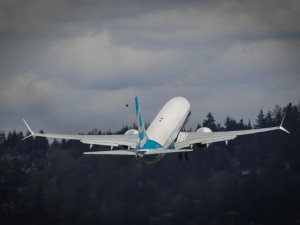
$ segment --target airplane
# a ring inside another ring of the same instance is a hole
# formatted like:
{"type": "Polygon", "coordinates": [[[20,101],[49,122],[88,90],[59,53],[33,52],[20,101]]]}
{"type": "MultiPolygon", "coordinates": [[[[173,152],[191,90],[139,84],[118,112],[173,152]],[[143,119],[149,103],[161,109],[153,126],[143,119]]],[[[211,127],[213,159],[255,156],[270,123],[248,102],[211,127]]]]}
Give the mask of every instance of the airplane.
{"type": "Polygon", "coordinates": [[[111,150],[83,152],[87,155],[127,155],[134,156],[140,162],[144,164],[151,164],[159,161],[170,153],[179,153],[179,158],[182,159],[182,154],[188,161],[188,153],[193,151],[193,146],[196,145],[201,148],[208,147],[210,144],[223,141],[227,144],[229,140],[232,140],[241,135],[245,135],[276,130],[280,130],[289,133],[283,126],[284,116],[279,126],[275,127],[236,131],[212,132],[210,128],[206,127],[199,128],[196,132],[187,132],[181,131],[191,115],[191,109],[189,101],[183,97],[175,97],[168,101],[162,108],[151,123],[147,129],[145,129],[140,105],[137,95],[135,99],[136,117],[138,130],[134,129],[130,129],[122,135],[79,135],[57,134],[35,133],[24,119],[23,120],[30,133],[31,134],[22,140],[32,136],[52,138],[78,140],[85,144],[89,144],[91,149],[93,145],[111,146],[111,150]],[[119,147],[125,145],[126,149],[121,149],[113,150],[114,147],[119,147]]]}

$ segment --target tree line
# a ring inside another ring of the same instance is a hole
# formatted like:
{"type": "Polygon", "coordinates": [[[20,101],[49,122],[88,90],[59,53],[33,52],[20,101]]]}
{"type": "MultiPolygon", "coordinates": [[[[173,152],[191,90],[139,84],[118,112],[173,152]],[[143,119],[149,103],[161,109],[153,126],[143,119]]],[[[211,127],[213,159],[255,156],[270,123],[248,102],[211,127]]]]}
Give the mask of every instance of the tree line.
{"type": "MultiPolygon", "coordinates": [[[[236,120],[227,116],[223,125],[216,123],[213,114],[209,113],[197,127],[208,127],[213,131],[226,131],[279,126],[285,113],[284,127],[292,133],[290,135],[279,131],[240,137],[228,143],[216,143],[205,149],[196,149],[190,154],[189,161],[179,161],[176,154],[169,155],[159,163],[145,166],[136,162],[133,156],[86,156],[81,153],[90,150],[88,146],[72,140],[54,140],[50,144],[46,138],[30,137],[22,141],[25,135],[21,132],[13,131],[6,134],[0,131],[0,216],[3,224],[142,224],[283,224],[299,224],[300,216],[300,114],[299,106],[290,103],[283,108],[277,105],[273,110],[267,112],[259,111],[254,126],[250,121],[236,120]]],[[[94,129],[88,134],[104,134],[123,133],[137,125],[125,126],[116,132],[94,129]]],[[[94,146],[92,150],[101,150],[107,147],[94,146]]]]}

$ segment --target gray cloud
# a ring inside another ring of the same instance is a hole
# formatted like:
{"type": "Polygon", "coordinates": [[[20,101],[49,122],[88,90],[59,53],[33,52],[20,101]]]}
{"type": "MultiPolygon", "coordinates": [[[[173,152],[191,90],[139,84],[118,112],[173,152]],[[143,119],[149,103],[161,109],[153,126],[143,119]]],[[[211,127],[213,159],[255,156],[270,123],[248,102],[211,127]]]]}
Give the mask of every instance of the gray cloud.
{"type": "Polygon", "coordinates": [[[40,1],[32,0],[23,4],[18,1],[0,2],[0,40],[1,46],[0,59],[0,130],[25,129],[19,118],[24,117],[33,122],[34,127],[72,133],[85,132],[95,127],[106,129],[117,129],[126,123],[131,124],[134,120],[134,107],[124,108],[125,103],[133,104],[133,96],[140,95],[145,120],[150,121],[168,98],[181,95],[186,97],[191,101],[193,114],[189,126],[202,121],[208,111],[213,112],[219,122],[223,122],[227,114],[236,118],[254,119],[259,109],[270,110],[277,104],[298,103],[300,95],[299,63],[300,53],[299,25],[300,5],[298,0],[280,1],[191,1],[184,3],[180,1],[154,1],[147,3],[140,1],[121,2],[117,1],[40,1]]]}

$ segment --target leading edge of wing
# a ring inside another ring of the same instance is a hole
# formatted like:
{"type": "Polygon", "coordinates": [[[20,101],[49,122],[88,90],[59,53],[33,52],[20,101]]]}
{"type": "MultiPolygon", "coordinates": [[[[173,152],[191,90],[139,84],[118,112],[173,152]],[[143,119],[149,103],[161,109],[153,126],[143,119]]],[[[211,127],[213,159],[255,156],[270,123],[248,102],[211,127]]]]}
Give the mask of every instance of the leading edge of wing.
{"type": "Polygon", "coordinates": [[[116,146],[124,145],[133,148],[135,147],[137,142],[138,136],[137,134],[131,134],[123,135],[125,134],[115,135],[83,135],[57,134],[41,133],[37,133],[33,131],[25,120],[24,118],[23,120],[27,128],[30,132],[30,135],[24,138],[23,141],[27,138],[32,136],[49,138],[66,139],[74,140],[78,140],[84,144],[95,145],[116,146]]]}
{"type": "Polygon", "coordinates": [[[184,141],[175,143],[175,148],[182,148],[190,146],[194,144],[200,143],[203,144],[210,144],[216,142],[224,141],[228,141],[234,139],[238,136],[266,132],[278,130],[281,130],[287,133],[289,133],[286,129],[282,127],[282,124],[281,126],[265,128],[246,130],[231,131],[213,132],[209,133],[195,132],[188,132],[188,133],[185,140],[184,141]]]}
{"type": "Polygon", "coordinates": [[[163,154],[175,153],[184,152],[190,152],[194,150],[192,149],[154,149],[144,150],[146,149],[140,150],[135,149],[131,149],[129,150],[115,150],[103,151],[85,152],[82,154],[91,155],[135,155],[139,153],[140,153],[144,155],[163,154]]]}

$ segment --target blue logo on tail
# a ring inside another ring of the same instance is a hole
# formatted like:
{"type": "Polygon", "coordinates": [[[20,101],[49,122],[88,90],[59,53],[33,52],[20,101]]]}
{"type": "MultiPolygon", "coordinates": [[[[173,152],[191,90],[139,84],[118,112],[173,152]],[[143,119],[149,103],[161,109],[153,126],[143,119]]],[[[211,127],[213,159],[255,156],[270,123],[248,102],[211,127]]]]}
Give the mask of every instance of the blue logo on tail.
{"type": "Polygon", "coordinates": [[[149,140],[147,135],[145,131],[145,128],[142,116],[141,109],[139,103],[137,95],[135,98],[136,111],[137,123],[138,127],[139,139],[137,146],[137,149],[155,149],[162,148],[162,146],[158,143],[152,140],[149,140]]]}
{"type": "Polygon", "coordinates": [[[147,142],[148,138],[145,131],[145,127],[144,125],[141,111],[137,95],[135,98],[136,112],[137,122],[139,135],[139,139],[138,148],[142,148],[146,142],[147,142]]]}

